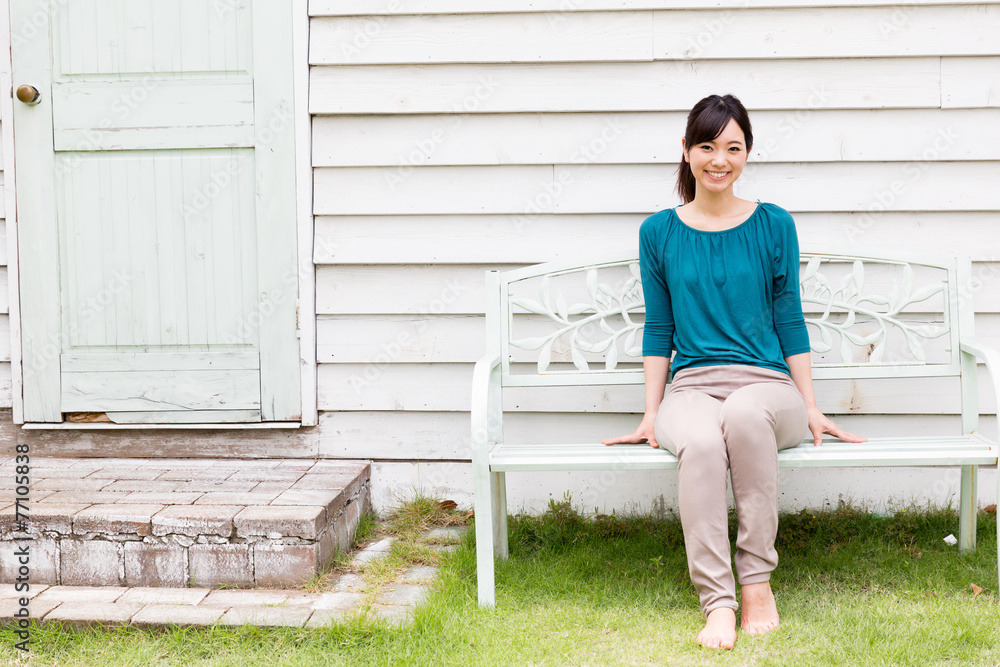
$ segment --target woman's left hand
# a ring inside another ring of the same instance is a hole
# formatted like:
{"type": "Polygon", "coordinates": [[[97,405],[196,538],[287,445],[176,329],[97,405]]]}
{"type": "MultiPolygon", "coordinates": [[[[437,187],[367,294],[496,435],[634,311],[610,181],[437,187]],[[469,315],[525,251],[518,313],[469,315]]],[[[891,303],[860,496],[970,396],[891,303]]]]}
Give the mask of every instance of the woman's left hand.
{"type": "Polygon", "coordinates": [[[809,428],[814,438],[814,446],[822,446],[822,441],[821,437],[823,433],[828,433],[842,440],[857,443],[866,442],[867,438],[840,429],[833,421],[828,418],[817,408],[812,408],[808,410],[808,422],[809,428]]]}

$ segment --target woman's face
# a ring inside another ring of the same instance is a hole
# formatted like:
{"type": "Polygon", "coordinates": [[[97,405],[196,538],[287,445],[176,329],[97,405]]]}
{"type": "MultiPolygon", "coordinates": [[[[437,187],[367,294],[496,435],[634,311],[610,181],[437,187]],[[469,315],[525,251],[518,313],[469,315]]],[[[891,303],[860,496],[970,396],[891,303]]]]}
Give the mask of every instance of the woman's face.
{"type": "Polygon", "coordinates": [[[696,192],[703,191],[720,193],[730,189],[741,174],[748,158],[748,152],[743,131],[734,119],[730,119],[719,135],[708,141],[686,146],[683,138],[684,158],[689,164],[696,183],[696,192]]]}

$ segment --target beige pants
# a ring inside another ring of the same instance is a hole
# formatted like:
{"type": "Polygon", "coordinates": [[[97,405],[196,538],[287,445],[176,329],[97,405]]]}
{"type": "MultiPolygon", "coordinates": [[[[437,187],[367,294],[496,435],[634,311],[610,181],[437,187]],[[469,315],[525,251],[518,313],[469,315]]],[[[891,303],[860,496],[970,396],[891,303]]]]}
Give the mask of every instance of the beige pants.
{"type": "Polygon", "coordinates": [[[789,376],[782,372],[746,365],[688,367],[676,373],[662,402],[654,425],[657,442],[679,458],[678,484],[679,506],[691,579],[699,593],[701,608],[706,615],[717,607],[737,608],[728,529],[727,469],[731,477],[738,522],[735,563],[740,585],[768,581],[778,559],[774,545],[777,529],[777,450],[800,444],[809,432],[804,400],[789,376]]]}

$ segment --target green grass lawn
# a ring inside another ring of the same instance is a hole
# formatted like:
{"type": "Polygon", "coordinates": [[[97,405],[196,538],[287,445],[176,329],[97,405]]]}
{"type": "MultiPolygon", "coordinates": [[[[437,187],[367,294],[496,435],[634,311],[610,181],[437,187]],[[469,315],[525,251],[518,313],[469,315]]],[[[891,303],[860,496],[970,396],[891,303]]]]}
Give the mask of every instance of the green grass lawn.
{"type": "Polygon", "coordinates": [[[980,512],[978,551],[961,556],[941,538],[958,530],[957,516],[952,511],[907,511],[885,518],[849,509],[820,512],[806,510],[782,517],[778,542],[781,562],[772,579],[783,623],[777,631],[763,636],[740,635],[732,652],[702,649],[693,640],[703,621],[694,590],[688,578],[680,526],[675,518],[600,516],[584,519],[565,502],[553,504],[544,516],[517,516],[510,519],[511,559],[497,568],[497,608],[481,610],[476,603],[474,542],[470,531],[457,552],[444,558],[440,583],[409,626],[393,627],[361,618],[320,631],[283,629],[227,628],[156,630],[123,629],[75,631],[43,626],[32,629],[32,654],[26,660],[12,647],[16,640],[10,629],[0,630],[0,659],[5,664],[44,665],[604,665],[1000,665],[1000,607],[997,596],[995,516],[980,512]],[[985,589],[977,595],[970,583],[985,589]]]}

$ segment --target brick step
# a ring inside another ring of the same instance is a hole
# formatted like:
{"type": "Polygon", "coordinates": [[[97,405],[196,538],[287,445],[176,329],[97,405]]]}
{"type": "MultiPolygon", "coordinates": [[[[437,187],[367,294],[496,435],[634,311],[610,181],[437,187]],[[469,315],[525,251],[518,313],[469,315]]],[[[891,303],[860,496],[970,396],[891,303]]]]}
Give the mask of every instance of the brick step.
{"type": "MultiPolygon", "coordinates": [[[[233,625],[251,625],[318,628],[353,617],[366,617],[396,624],[411,622],[415,608],[429,595],[431,585],[439,576],[439,567],[414,564],[387,580],[380,572],[373,581],[366,579],[365,566],[390,553],[391,537],[370,545],[354,555],[351,564],[356,570],[325,583],[326,591],[310,593],[299,590],[210,590],[203,588],[179,588],[56,586],[34,584],[28,589],[8,584],[0,584],[0,625],[22,623],[28,619],[43,623],[57,623],[73,627],[127,625],[147,627],[233,625]]],[[[459,540],[466,527],[432,528],[421,539],[429,548],[442,552],[453,552],[458,546],[439,542],[459,540]]]]}
{"type": "Polygon", "coordinates": [[[19,524],[16,517],[15,470],[13,457],[0,462],[0,583],[14,583],[19,575],[18,549],[28,544],[28,574],[31,584],[78,586],[172,587],[224,585],[242,587],[295,586],[319,574],[337,551],[349,550],[361,514],[370,507],[370,463],[365,461],[293,459],[138,459],[31,458],[29,495],[21,510],[27,520],[19,524]]]}

